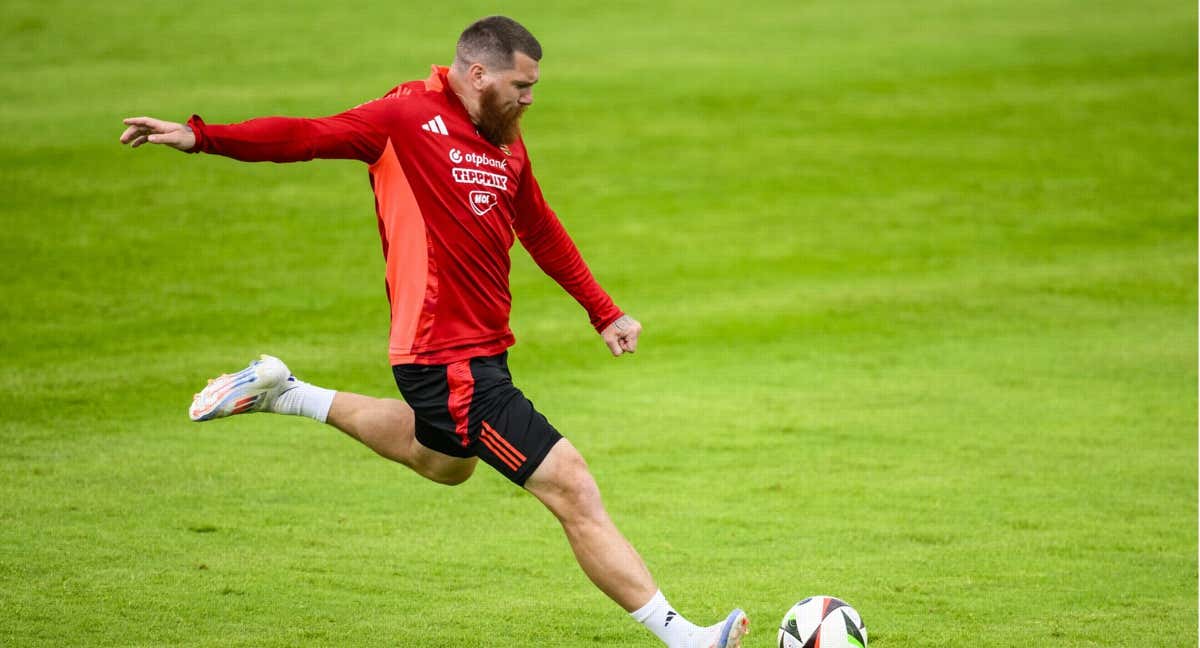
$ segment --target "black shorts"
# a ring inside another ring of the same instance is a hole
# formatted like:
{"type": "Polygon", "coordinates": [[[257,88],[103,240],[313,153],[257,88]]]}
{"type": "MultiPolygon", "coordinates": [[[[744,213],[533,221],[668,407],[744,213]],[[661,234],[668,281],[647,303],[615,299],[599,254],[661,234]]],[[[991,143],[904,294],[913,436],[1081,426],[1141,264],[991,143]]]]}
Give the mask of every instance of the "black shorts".
{"type": "Polygon", "coordinates": [[[415,414],[415,432],[417,440],[427,448],[455,457],[479,457],[516,484],[523,485],[561,436],[557,431],[512,382],[506,352],[495,356],[474,358],[444,365],[403,364],[393,366],[393,373],[400,392],[415,414]]]}

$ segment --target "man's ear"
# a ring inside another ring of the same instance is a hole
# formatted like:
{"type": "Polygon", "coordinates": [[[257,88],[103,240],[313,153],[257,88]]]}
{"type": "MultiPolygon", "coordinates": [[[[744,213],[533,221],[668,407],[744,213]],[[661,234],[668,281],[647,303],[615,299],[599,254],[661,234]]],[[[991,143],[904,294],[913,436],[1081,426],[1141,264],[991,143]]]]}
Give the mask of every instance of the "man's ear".
{"type": "Polygon", "coordinates": [[[475,90],[482,91],[486,85],[485,77],[487,73],[486,68],[480,63],[476,62],[471,64],[467,72],[467,77],[475,90]]]}

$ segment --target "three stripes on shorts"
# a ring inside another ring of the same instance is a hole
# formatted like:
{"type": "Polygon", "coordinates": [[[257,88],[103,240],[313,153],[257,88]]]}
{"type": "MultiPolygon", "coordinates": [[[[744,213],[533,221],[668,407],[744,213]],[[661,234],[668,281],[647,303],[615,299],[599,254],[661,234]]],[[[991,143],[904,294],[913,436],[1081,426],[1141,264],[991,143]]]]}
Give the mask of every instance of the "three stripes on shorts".
{"type": "Polygon", "coordinates": [[[515,472],[526,461],[526,456],[500,435],[487,422],[483,420],[480,439],[505,465],[515,472]]]}

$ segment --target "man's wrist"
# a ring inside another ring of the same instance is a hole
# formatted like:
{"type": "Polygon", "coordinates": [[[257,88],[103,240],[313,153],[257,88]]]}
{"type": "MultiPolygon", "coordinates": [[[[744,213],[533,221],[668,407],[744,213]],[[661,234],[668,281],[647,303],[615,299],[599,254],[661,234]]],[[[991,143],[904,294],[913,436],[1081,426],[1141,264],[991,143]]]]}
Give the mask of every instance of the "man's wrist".
{"type": "Polygon", "coordinates": [[[625,316],[625,312],[618,311],[618,313],[614,316],[600,320],[599,324],[596,327],[596,331],[601,334],[611,326],[619,319],[625,316]]]}
{"type": "Polygon", "coordinates": [[[185,151],[192,154],[201,152],[202,146],[202,142],[204,138],[201,129],[205,124],[199,115],[193,114],[183,125],[193,137],[193,145],[185,151]]]}

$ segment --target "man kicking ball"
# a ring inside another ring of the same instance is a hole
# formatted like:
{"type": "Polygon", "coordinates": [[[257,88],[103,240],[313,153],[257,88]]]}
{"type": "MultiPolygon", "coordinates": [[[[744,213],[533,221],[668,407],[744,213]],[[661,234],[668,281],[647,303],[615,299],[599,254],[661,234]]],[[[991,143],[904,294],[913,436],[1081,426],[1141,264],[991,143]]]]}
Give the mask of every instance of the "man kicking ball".
{"type": "Polygon", "coordinates": [[[195,422],[254,412],[300,415],[334,426],[379,453],[438,483],[456,485],[471,477],[479,458],[536,497],[559,519],[580,566],[594,584],[671,648],[738,648],[750,625],[739,608],[718,624],[700,628],[678,614],[664,598],[639,555],[610,520],[583,457],[514,386],[507,364],[507,349],[515,342],[510,329],[509,248],[517,237],[538,265],[586,309],[592,324],[614,356],[635,352],[642,325],[618,309],[594,278],[565,229],[543,199],[520,134],[519,119],[533,101],[532,88],[539,76],[540,44],[524,27],[509,18],[494,16],[474,22],[461,35],[451,67],[434,67],[428,79],[400,84],[383,97],[334,116],[317,119],[270,117],[229,125],[211,125],[194,115],[185,125],[144,117],[126,119],[121,141],[135,148],[147,143],[253,161],[293,162],[322,158],[357,159],[368,164],[386,263],[387,291],[391,306],[389,357],[403,401],[328,390],[296,379],[281,360],[265,355],[240,372],[215,378],[197,395],[188,413],[195,422]]]}

